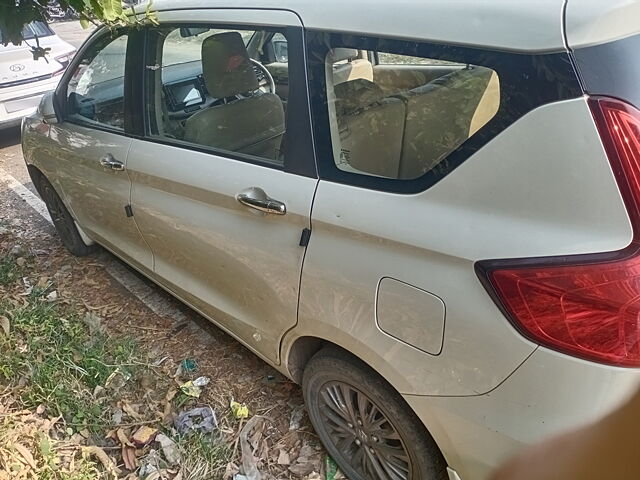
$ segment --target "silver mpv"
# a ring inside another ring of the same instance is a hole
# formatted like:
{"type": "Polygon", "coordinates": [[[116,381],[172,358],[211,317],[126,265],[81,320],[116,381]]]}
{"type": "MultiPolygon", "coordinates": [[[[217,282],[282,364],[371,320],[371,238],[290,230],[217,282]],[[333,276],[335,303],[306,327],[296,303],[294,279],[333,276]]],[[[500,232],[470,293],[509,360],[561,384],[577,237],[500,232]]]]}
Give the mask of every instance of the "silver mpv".
{"type": "Polygon", "coordinates": [[[160,24],[137,29],[97,30],[81,48],[53,94],[44,98],[37,113],[23,122],[23,151],[32,180],[49,209],[64,244],[76,255],[90,254],[99,243],[222,328],[284,374],[302,384],[310,418],[326,448],[350,479],[481,480],[518,448],[559,431],[591,421],[622,402],[640,381],[640,67],[640,1],[543,0],[538,2],[402,0],[398,2],[259,0],[248,1],[160,0],[154,3],[160,24]]]}

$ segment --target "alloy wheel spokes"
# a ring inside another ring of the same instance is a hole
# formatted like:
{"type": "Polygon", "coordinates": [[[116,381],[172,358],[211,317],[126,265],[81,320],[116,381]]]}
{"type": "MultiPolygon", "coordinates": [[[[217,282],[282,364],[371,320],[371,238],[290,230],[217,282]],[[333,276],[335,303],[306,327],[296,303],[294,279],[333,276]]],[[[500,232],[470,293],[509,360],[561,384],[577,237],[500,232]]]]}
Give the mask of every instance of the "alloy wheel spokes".
{"type": "Polygon", "coordinates": [[[399,433],[381,409],[368,397],[356,388],[341,382],[330,382],[323,387],[319,395],[320,409],[326,430],[333,444],[340,453],[363,478],[374,480],[407,480],[411,478],[411,460],[399,433]]]}

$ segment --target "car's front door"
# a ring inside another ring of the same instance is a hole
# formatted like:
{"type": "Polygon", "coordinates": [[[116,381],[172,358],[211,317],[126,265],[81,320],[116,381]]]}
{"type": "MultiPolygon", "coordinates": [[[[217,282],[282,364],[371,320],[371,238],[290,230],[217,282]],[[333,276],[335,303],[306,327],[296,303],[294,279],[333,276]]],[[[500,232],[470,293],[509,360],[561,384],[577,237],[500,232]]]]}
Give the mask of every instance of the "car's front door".
{"type": "Polygon", "coordinates": [[[138,266],[152,269],[152,256],[133,220],[127,213],[129,204],[130,181],[126,171],[126,163],[131,140],[124,132],[130,128],[127,110],[125,67],[127,51],[131,50],[132,36],[126,32],[113,33],[106,31],[94,38],[81,52],[62,82],[56,93],[62,112],[63,122],[51,126],[49,155],[54,155],[58,169],[54,176],[66,203],[76,220],[85,232],[94,239],[138,266]]]}
{"type": "Polygon", "coordinates": [[[148,29],[145,75],[148,132],[145,138],[133,140],[127,168],[132,180],[132,204],[134,217],[155,256],[155,272],[160,282],[267,359],[278,363],[281,336],[296,323],[299,284],[311,207],[316,184],[302,53],[302,30],[298,17],[289,12],[268,12],[204,10],[199,12],[159,12],[161,26],[148,29]],[[275,58],[268,42],[276,35],[289,40],[288,80],[271,81],[268,65],[276,62],[282,71],[283,57],[275,58]]]}

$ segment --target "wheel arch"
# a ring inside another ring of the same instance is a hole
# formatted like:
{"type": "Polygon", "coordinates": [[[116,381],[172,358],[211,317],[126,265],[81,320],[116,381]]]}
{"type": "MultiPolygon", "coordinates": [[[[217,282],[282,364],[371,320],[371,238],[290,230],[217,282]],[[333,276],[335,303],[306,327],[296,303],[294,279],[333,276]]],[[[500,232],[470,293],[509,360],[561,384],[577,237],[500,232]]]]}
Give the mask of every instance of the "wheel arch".
{"type": "Polygon", "coordinates": [[[402,410],[410,414],[418,425],[433,442],[434,452],[444,462],[443,466],[449,470],[449,465],[458,458],[457,452],[451,443],[447,434],[437,417],[432,411],[427,412],[423,411],[421,415],[413,408],[398,389],[383,375],[360,357],[346,348],[332,341],[316,336],[302,336],[297,338],[292,342],[287,354],[283,359],[283,363],[292,379],[302,385],[302,378],[306,367],[311,359],[320,351],[333,350],[332,356],[337,354],[351,362],[358,364],[368,370],[392,391],[397,394],[397,398],[402,406],[402,410]],[[425,423],[425,417],[429,420],[425,423]]]}

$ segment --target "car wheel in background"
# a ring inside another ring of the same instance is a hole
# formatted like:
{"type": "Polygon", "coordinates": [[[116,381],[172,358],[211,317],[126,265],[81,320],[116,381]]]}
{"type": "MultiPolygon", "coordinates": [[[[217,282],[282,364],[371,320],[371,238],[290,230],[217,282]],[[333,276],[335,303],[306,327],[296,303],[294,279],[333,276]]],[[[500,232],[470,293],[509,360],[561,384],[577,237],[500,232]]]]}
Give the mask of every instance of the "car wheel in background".
{"type": "Polygon", "coordinates": [[[325,348],[316,354],[309,362],[305,370],[303,380],[303,391],[311,421],[328,451],[346,476],[351,480],[444,480],[448,478],[445,461],[435,442],[418,418],[409,408],[398,393],[382,378],[362,362],[337,348],[325,348]]]}

